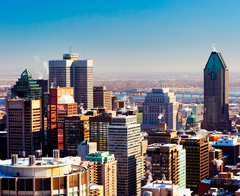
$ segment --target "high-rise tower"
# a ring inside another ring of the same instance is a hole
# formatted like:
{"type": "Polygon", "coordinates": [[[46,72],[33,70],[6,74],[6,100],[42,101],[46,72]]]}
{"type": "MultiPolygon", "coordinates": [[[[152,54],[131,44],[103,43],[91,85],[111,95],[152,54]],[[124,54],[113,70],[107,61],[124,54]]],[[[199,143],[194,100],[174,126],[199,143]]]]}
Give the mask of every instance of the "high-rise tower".
{"type": "Polygon", "coordinates": [[[213,51],[210,56],[206,65],[204,69],[204,112],[203,127],[208,130],[228,130],[232,127],[229,119],[229,110],[228,106],[229,100],[229,93],[228,95],[229,87],[229,73],[228,69],[220,52],[213,51]]]}
{"type": "Polygon", "coordinates": [[[63,56],[63,60],[53,60],[49,61],[49,86],[52,87],[74,87],[74,97],[77,103],[83,105],[84,110],[85,109],[89,109],[93,108],[93,60],[79,60],[77,54],[73,54],[69,53],[71,54],[64,54],[63,56]]]}
{"type": "Polygon", "coordinates": [[[137,124],[137,120],[136,116],[130,115],[128,116],[117,116],[112,118],[112,121],[108,128],[108,149],[109,153],[114,154],[117,161],[117,195],[125,196],[136,195],[140,195],[141,188],[142,166],[141,145],[141,131],[140,124],[137,124]]]}
{"type": "Polygon", "coordinates": [[[40,143],[41,119],[41,101],[39,100],[22,99],[18,98],[19,99],[8,99],[6,103],[6,109],[8,117],[7,124],[7,155],[9,159],[12,154],[17,154],[22,157],[34,154],[35,150],[39,150],[41,148],[40,143]]]}

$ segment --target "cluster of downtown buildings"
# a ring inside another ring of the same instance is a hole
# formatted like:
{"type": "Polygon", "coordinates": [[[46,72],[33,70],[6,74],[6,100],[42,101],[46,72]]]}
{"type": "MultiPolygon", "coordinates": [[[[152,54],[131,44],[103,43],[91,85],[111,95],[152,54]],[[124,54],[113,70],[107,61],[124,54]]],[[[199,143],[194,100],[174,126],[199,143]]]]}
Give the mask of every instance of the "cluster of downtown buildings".
{"type": "Polygon", "coordinates": [[[180,107],[173,92],[166,88],[154,89],[148,93],[142,105],[142,112],[135,107],[126,108],[124,101],[119,100],[105,87],[93,87],[93,60],[79,60],[77,54],[63,54],[63,60],[49,60],[49,80],[34,80],[30,72],[26,69],[11,90],[10,94],[6,98],[6,131],[0,131],[0,186],[0,195],[91,195],[120,196],[145,195],[153,196],[172,195],[190,196],[191,194],[208,195],[215,195],[228,192],[237,194],[240,186],[238,175],[238,158],[240,151],[240,140],[237,133],[233,132],[229,117],[228,82],[228,70],[220,52],[212,51],[204,71],[204,107],[203,120],[198,120],[197,113],[198,105],[194,106],[183,125],[183,115],[179,111],[180,107]],[[225,185],[230,182],[235,183],[233,187],[225,185]]]}

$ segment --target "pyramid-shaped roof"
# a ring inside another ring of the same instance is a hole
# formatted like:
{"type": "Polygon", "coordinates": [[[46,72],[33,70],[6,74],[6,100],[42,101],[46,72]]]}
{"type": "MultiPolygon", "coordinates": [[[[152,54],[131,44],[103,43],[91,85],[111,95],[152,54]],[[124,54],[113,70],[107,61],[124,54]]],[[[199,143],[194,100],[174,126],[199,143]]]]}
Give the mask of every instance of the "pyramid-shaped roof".
{"type": "Polygon", "coordinates": [[[32,77],[32,75],[26,68],[21,75],[21,76],[25,76],[32,77]]]}
{"type": "Polygon", "coordinates": [[[36,81],[32,78],[32,74],[26,69],[22,72],[21,76],[11,90],[11,97],[13,98],[17,97],[24,98],[28,98],[41,99],[42,91],[41,87],[38,85],[36,81]]]}
{"type": "Polygon", "coordinates": [[[211,71],[218,71],[219,69],[223,69],[227,68],[226,64],[220,52],[217,51],[213,51],[211,54],[205,67],[205,69],[209,69],[211,71]]]}

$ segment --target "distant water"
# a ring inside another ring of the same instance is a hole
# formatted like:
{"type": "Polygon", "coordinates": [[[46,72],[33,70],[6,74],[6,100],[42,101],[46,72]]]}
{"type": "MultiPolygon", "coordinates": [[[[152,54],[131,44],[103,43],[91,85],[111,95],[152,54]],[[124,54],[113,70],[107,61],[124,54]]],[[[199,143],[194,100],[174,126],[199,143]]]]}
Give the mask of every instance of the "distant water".
{"type": "MultiPolygon", "coordinates": [[[[203,100],[204,97],[200,98],[200,95],[199,94],[203,95],[203,91],[184,91],[189,93],[190,94],[185,94],[185,97],[182,97],[182,94],[176,94],[177,97],[176,98],[177,102],[178,100],[187,101],[194,101],[203,100]],[[199,95],[194,95],[194,93],[198,94],[199,95]],[[191,97],[191,94],[193,94],[193,97],[191,97]]],[[[229,99],[234,99],[237,97],[231,97],[231,94],[239,94],[240,97],[240,90],[230,90],[229,93],[230,94],[229,99]]],[[[132,96],[134,101],[135,101],[135,99],[141,98],[145,98],[147,94],[145,92],[144,95],[139,96],[135,95],[128,95],[131,96],[132,96]]],[[[124,99],[124,96],[128,96],[125,92],[124,94],[116,94],[117,98],[120,100],[124,99]]]]}
{"type": "MultiPolygon", "coordinates": [[[[177,94],[176,100],[189,101],[193,101],[202,100],[204,99],[199,97],[201,96],[197,95],[196,95],[192,98],[190,94],[189,95],[185,95],[185,97],[182,97],[182,95],[177,94]]],[[[124,94],[114,94],[117,96],[118,100],[120,100],[124,99],[125,96],[130,96],[130,97],[132,96],[133,97],[133,101],[135,101],[135,99],[143,98],[143,100],[146,96],[145,92],[144,95],[139,96],[135,95],[127,95],[126,93],[124,94]]]]}
{"type": "MultiPolygon", "coordinates": [[[[201,94],[203,95],[203,91],[185,91],[190,93],[188,94],[186,94],[183,98],[181,94],[177,94],[176,100],[177,98],[177,100],[188,101],[192,101],[203,100],[203,96],[202,98],[200,98],[200,95],[194,95],[192,98],[190,94],[195,94],[193,93],[201,94]]],[[[146,96],[146,93],[144,93],[144,94],[140,96],[134,95],[132,95],[133,99],[134,102],[136,100],[134,99],[143,98],[143,100],[146,96]]],[[[129,96],[125,93],[123,94],[114,94],[117,96],[118,100],[120,100],[124,99],[124,96],[129,96]]],[[[230,90],[229,92],[230,96],[232,94],[239,94],[240,97],[240,90],[230,90]]],[[[0,105],[5,105],[5,99],[0,99],[0,105]]],[[[237,97],[233,97],[229,96],[230,99],[234,99],[237,97]]]]}

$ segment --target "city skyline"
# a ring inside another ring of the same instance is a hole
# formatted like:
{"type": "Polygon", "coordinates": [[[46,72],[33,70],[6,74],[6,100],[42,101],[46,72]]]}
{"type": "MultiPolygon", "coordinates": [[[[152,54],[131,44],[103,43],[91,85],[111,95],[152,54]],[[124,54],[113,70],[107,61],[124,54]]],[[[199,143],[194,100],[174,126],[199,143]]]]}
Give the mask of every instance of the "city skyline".
{"type": "Polygon", "coordinates": [[[150,72],[169,72],[173,70],[177,72],[194,71],[202,72],[207,57],[211,50],[211,44],[216,43],[216,48],[223,53],[230,70],[238,71],[237,67],[239,59],[237,53],[239,47],[236,43],[238,39],[238,33],[240,29],[237,25],[239,14],[238,10],[239,2],[233,0],[227,4],[223,1],[146,1],[133,1],[109,2],[111,1],[99,2],[95,1],[87,2],[75,1],[70,4],[66,4],[62,1],[54,2],[48,2],[46,7],[46,1],[39,2],[37,7],[28,1],[22,2],[3,2],[4,8],[1,12],[0,28],[1,28],[0,63],[1,73],[18,72],[27,67],[33,74],[46,75],[47,61],[54,59],[60,59],[62,54],[69,51],[70,44],[74,53],[78,53],[81,59],[93,59],[95,63],[95,73],[101,73],[107,70],[111,72],[150,72]]]}

